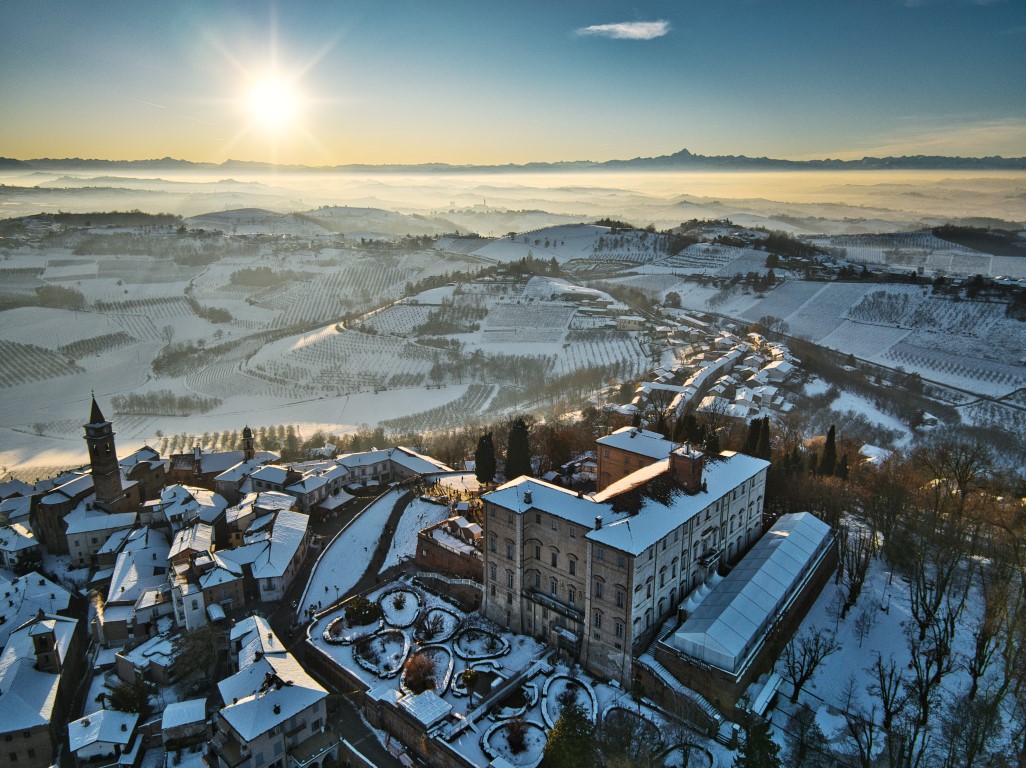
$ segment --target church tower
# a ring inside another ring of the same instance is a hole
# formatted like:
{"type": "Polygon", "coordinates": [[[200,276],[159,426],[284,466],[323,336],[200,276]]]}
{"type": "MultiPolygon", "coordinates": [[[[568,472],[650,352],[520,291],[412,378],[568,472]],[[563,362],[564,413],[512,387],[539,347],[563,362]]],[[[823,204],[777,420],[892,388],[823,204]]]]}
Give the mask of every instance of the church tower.
{"type": "Polygon", "coordinates": [[[250,427],[246,425],[242,432],[242,448],[244,455],[244,460],[248,461],[253,459],[255,456],[255,443],[253,433],[250,427]]]}
{"type": "Polygon", "coordinates": [[[120,470],[114,442],[114,434],[111,422],[105,419],[93,396],[89,423],[84,425],[86,441],[89,449],[89,455],[96,505],[108,511],[114,511],[125,495],[122,488],[120,470]]]}

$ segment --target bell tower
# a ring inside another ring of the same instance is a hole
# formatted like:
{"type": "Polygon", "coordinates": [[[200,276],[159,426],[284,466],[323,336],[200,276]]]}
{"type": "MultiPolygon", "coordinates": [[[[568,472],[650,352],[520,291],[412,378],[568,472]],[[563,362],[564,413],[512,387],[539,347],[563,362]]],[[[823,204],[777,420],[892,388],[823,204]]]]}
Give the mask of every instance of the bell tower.
{"type": "Polygon", "coordinates": [[[244,460],[248,461],[253,459],[255,456],[255,445],[254,436],[251,429],[247,424],[242,432],[242,448],[244,455],[244,460]]]}
{"type": "Polygon", "coordinates": [[[104,418],[93,396],[89,422],[84,425],[85,433],[84,438],[87,442],[96,504],[107,511],[115,511],[118,504],[125,496],[121,483],[120,468],[116,452],[112,423],[104,418]]]}

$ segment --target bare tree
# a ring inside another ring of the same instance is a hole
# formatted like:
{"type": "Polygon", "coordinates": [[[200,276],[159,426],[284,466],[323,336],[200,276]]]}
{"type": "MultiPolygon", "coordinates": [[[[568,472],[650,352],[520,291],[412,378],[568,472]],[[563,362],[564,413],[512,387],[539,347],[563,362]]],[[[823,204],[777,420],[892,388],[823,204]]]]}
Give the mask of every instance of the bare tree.
{"type": "Polygon", "coordinates": [[[876,744],[877,728],[875,721],[876,710],[874,706],[867,710],[858,703],[855,693],[856,684],[854,675],[851,675],[842,692],[842,711],[845,724],[845,738],[850,750],[858,762],[859,768],[871,768],[873,761],[876,744]]]}
{"type": "Polygon", "coordinates": [[[786,674],[793,686],[790,702],[796,703],[801,690],[812,677],[819,666],[826,658],[840,649],[832,634],[825,630],[812,628],[795,637],[785,646],[784,659],[786,674]]]}
{"type": "Polygon", "coordinates": [[[789,744],[788,765],[792,768],[825,768],[832,764],[825,735],[816,722],[816,711],[808,707],[799,705],[790,718],[788,734],[789,744]]]}
{"type": "Polygon", "coordinates": [[[161,336],[165,341],[167,345],[170,345],[173,341],[175,334],[175,327],[169,324],[162,327],[161,332],[161,336]]]}
{"type": "Polygon", "coordinates": [[[873,677],[873,681],[868,687],[868,692],[879,700],[883,716],[882,723],[884,731],[890,732],[896,716],[903,708],[906,696],[901,675],[898,671],[893,655],[885,662],[879,652],[873,667],[869,670],[873,677]]]}

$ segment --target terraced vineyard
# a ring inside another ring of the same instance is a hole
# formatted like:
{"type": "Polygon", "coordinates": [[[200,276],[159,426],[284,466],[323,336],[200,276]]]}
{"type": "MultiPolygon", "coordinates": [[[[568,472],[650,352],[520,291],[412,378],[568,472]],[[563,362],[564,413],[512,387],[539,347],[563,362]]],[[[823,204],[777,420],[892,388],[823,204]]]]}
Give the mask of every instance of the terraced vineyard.
{"type": "Polygon", "coordinates": [[[398,432],[424,432],[457,428],[465,425],[476,416],[484,413],[495,392],[495,385],[481,384],[470,384],[463,395],[445,405],[410,415],[382,421],[379,426],[398,432]]]}
{"type": "Polygon", "coordinates": [[[43,380],[78,373],[84,370],[50,350],[34,345],[29,345],[0,340],[0,387],[9,387],[29,382],[43,380]]]}

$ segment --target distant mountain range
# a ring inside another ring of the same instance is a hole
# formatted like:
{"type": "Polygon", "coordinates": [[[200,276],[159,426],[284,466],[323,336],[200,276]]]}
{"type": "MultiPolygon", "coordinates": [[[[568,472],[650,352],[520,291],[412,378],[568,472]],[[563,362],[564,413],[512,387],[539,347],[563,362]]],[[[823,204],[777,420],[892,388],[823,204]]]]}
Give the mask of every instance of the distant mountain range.
{"type": "Polygon", "coordinates": [[[282,165],[250,161],[228,160],[222,163],[199,163],[167,157],[148,160],[108,160],[73,158],[20,160],[0,157],[0,170],[50,171],[65,170],[200,170],[209,171],[372,172],[378,173],[399,172],[529,172],[607,170],[917,170],[1026,170],[1026,157],[1005,158],[1000,156],[978,157],[960,157],[919,155],[895,157],[864,157],[858,160],[819,159],[802,161],[740,155],[700,156],[683,149],[675,154],[624,160],[539,162],[499,165],[457,165],[442,163],[430,163],[406,165],[383,165],[353,164],[329,166],[282,165]]]}

